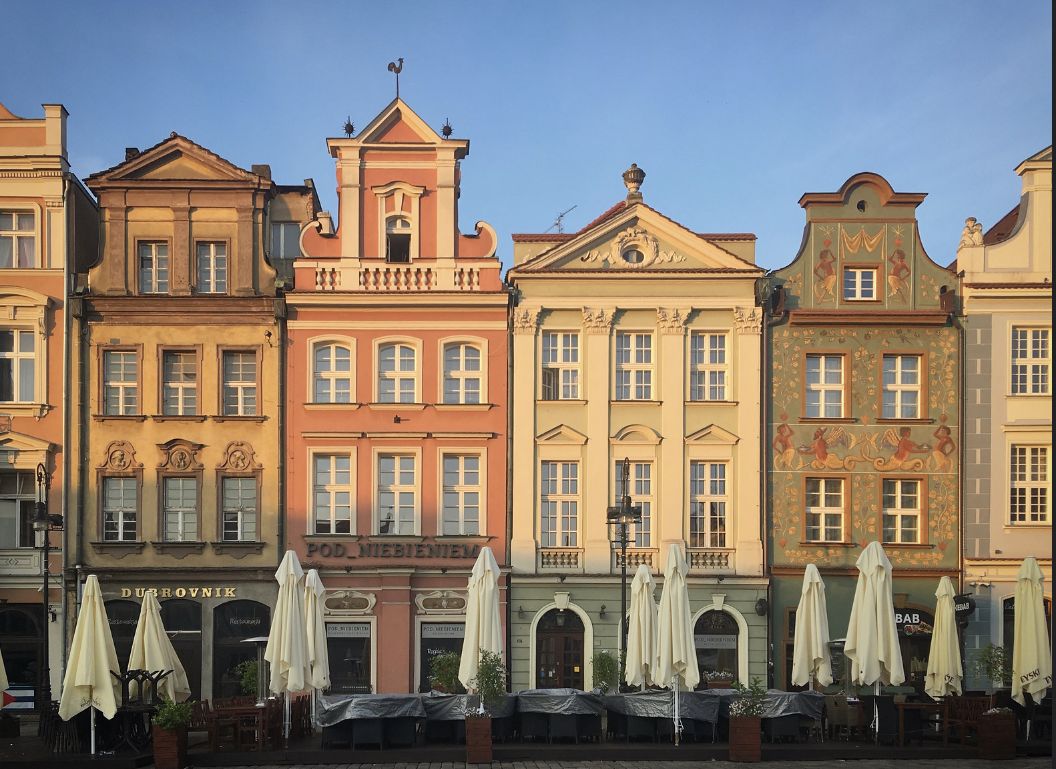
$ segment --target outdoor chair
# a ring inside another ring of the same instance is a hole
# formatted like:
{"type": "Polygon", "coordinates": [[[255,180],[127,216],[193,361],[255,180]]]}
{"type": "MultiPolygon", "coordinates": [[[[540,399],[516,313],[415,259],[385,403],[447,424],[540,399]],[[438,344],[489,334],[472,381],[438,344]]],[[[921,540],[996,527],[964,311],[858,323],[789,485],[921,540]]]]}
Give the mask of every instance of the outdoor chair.
{"type": "Polygon", "coordinates": [[[556,739],[569,739],[578,744],[579,740],[579,734],[577,726],[577,716],[573,715],[552,713],[548,715],[548,741],[552,742],[556,739]]]}
{"type": "MultiPolygon", "coordinates": [[[[907,709],[902,712],[903,726],[903,735],[907,743],[910,737],[916,737],[918,744],[923,744],[926,727],[924,715],[922,711],[917,709],[907,709]]],[[[896,707],[896,733],[898,728],[897,721],[898,716],[896,707]]]]}
{"type": "Polygon", "coordinates": [[[945,711],[944,721],[946,725],[945,742],[954,739],[964,745],[970,733],[977,733],[979,717],[990,708],[991,701],[990,697],[949,696],[944,699],[945,711]]]}
{"type": "Polygon", "coordinates": [[[417,720],[413,717],[398,717],[384,720],[384,733],[385,745],[410,746],[415,745],[417,734],[417,720]]]}
{"type": "Polygon", "coordinates": [[[656,742],[656,725],[654,719],[650,718],[632,715],[627,715],[626,741],[642,739],[646,739],[656,742]]]}
{"type": "Polygon", "coordinates": [[[188,731],[207,731],[211,712],[209,700],[203,701],[191,701],[191,717],[188,726],[188,731]]]}
{"type": "Polygon", "coordinates": [[[351,749],[353,743],[354,727],[355,722],[351,720],[346,720],[333,725],[323,727],[321,741],[321,746],[323,750],[339,748],[346,748],[351,749]]]}
{"type": "Polygon", "coordinates": [[[520,735],[522,740],[548,739],[548,714],[528,712],[524,712],[520,714],[520,735]]]}
{"type": "Polygon", "coordinates": [[[373,718],[355,719],[355,725],[353,733],[352,748],[357,749],[359,745],[364,744],[376,745],[384,749],[384,734],[383,719],[373,718]]]}
{"type": "MultiPolygon", "coordinates": [[[[507,742],[513,738],[514,728],[514,720],[512,716],[505,716],[503,717],[492,717],[492,742],[496,741],[507,742]]],[[[456,722],[456,741],[465,742],[464,721],[456,722]]]]}
{"type": "Polygon", "coordinates": [[[622,739],[626,740],[627,726],[627,719],[626,715],[612,710],[608,710],[608,722],[607,727],[609,736],[613,739],[622,739]]]}
{"type": "Polygon", "coordinates": [[[659,718],[654,720],[654,739],[658,742],[673,743],[674,739],[674,723],[672,719],[668,718],[659,718]]]}
{"type": "Polygon", "coordinates": [[[898,714],[891,695],[863,695],[861,698],[867,719],[871,719],[874,733],[877,742],[890,740],[893,744],[897,742],[898,734],[898,714]]]}
{"type": "Polygon", "coordinates": [[[715,725],[710,722],[697,719],[684,719],[682,721],[684,730],[682,735],[690,737],[694,742],[714,742],[716,737],[716,732],[715,725]]]}
{"type": "MultiPolygon", "coordinates": [[[[453,744],[457,742],[456,737],[456,732],[455,725],[460,722],[452,721],[447,721],[427,720],[424,725],[423,730],[423,739],[426,744],[453,744]]],[[[493,721],[493,735],[494,733],[494,719],[493,721]]]]}
{"type": "Polygon", "coordinates": [[[601,742],[602,734],[602,720],[600,715],[586,714],[581,714],[576,716],[578,736],[586,740],[594,742],[601,742]]]}
{"type": "Polygon", "coordinates": [[[799,737],[799,722],[800,716],[797,714],[793,714],[772,718],[763,719],[763,731],[771,743],[789,738],[798,741],[799,737]]]}

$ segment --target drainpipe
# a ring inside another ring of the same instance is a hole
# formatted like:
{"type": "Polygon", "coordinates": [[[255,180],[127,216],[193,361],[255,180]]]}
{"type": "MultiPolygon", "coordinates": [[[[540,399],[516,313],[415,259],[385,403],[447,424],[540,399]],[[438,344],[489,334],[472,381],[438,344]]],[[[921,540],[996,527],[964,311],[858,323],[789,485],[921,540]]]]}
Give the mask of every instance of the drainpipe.
{"type": "MultiPolygon", "coordinates": [[[[85,298],[81,295],[78,320],[78,335],[79,339],[78,354],[79,389],[77,414],[78,422],[78,447],[80,454],[78,464],[77,495],[77,511],[76,564],[79,571],[84,563],[85,509],[88,454],[87,445],[88,375],[88,348],[90,337],[90,329],[87,320],[87,308],[85,298]]],[[[78,614],[81,604],[81,583],[79,575],[76,605],[78,614]]]]}
{"type": "Polygon", "coordinates": [[[507,453],[506,470],[506,508],[505,559],[509,567],[506,580],[506,637],[505,641],[507,673],[512,678],[510,669],[512,654],[512,540],[513,512],[512,466],[513,452],[513,385],[514,379],[513,358],[512,310],[516,303],[516,295],[512,287],[507,287],[508,296],[507,315],[507,391],[506,395],[507,405],[507,424],[506,449],[507,453]]]}
{"type": "Polygon", "coordinates": [[[61,667],[64,676],[66,659],[68,616],[67,611],[66,566],[69,561],[68,501],[69,497],[70,447],[69,381],[70,333],[72,327],[69,309],[69,298],[72,293],[70,284],[69,257],[71,250],[71,215],[67,205],[70,180],[67,174],[63,180],[63,192],[62,197],[66,243],[66,252],[63,259],[63,304],[62,317],[63,336],[62,383],[62,460],[61,513],[64,521],[62,531],[61,605],[62,629],[61,667]]]}
{"type": "Polygon", "coordinates": [[[276,555],[277,563],[282,560],[286,547],[286,511],[285,488],[286,454],[286,419],[287,415],[286,400],[286,341],[287,331],[286,306],[284,295],[275,298],[274,310],[275,320],[278,327],[278,343],[279,347],[278,358],[278,433],[278,481],[277,485],[278,531],[279,545],[276,555]]]}

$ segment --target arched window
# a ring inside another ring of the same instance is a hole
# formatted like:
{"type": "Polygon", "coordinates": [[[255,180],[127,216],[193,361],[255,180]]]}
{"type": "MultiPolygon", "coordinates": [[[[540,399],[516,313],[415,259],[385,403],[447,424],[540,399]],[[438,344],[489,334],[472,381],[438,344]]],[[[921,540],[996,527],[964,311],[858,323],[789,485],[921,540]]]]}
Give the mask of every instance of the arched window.
{"type": "Polygon", "coordinates": [[[417,399],[417,383],[416,350],[411,345],[403,343],[394,343],[381,345],[378,352],[378,402],[383,403],[414,403],[417,399]]]}
{"type": "MultiPolygon", "coordinates": [[[[1001,643],[1008,659],[1011,660],[1014,647],[1015,623],[1015,597],[1007,597],[1002,602],[1002,634],[1001,643]]],[[[1045,616],[1045,623],[1047,627],[1051,627],[1052,609],[1052,603],[1050,598],[1043,598],[1043,605],[1045,616]]]]}
{"type": "Polygon", "coordinates": [[[242,691],[240,663],[257,660],[256,644],[243,642],[248,638],[267,636],[270,625],[270,608],[264,604],[249,600],[236,600],[219,605],[213,611],[213,697],[229,697],[255,693],[242,691]]]}
{"type": "Polygon", "coordinates": [[[140,606],[137,602],[126,600],[111,600],[105,602],[105,609],[112,635],[119,665],[122,670],[127,670],[133,640],[140,612],[140,606]]]}
{"type": "Polygon", "coordinates": [[[453,343],[445,345],[443,357],[443,403],[448,404],[477,404],[481,402],[481,384],[482,380],[481,351],[478,347],[468,343],[453,343]]]}
{"type": "Polygon", "coordinates": [[[540,618],[536,628],[536,687],[541,688],[567,688],[582,689],[584,684],[584,628],[582,620],[574,611],[552,609],[540,618]]]}
{"type": "Polygon", "coordinates": [[[701,676],[701,686],[706,686],[705,673],[729,673],[731,681],[738,679],[738,640],[739,630],[736,620],[725,611],[713,610],[702,613],[694,625],[694,637],[698,666],[701,676]]]}
{"type": "Polygon", "coordinates": [[[42,647],[43,609],[38,605],[0,605],[0,647],[10,686],[36,687],[39,682],[42,647]]]}
{"type": "Polygon", "coordinates": [[[161,603],[161,619],[166,631],[185,670],[191,691],[189,699],[196,700],[201,698],[202,645],[202,607],[198,602],[184,599],[171,599],[161,603]]]}
{"type": "Polygon", "coordinates": [[[389,218],[386,222],[386,261],[390,263],[405,264],[410,262],[411,231],[412,227],[410,220],[402,215],[389,218]]]}
{"type": "Polygon", "coordinates": [[[313,401],[317,403],[349,403],[351,399],[351,351],[349,347],[336,343],[321,343],[314,346],[313,365],[313,401]]]}

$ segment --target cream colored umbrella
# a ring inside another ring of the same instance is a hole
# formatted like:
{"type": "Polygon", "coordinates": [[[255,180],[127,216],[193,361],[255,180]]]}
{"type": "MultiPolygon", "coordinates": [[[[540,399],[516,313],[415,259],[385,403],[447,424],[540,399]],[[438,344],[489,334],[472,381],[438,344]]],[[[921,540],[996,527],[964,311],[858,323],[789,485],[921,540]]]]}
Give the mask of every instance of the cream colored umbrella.
{"type": "Polygon", "coordinates": [[[798,686],[806,685],[815,680],[824,687],[832,683],[831,661],[829,651],[829,633],[825,587],[817,567],[813,564],[808,564],[805,571],[800,600],[795,615],[795,627],[791,683],[798,686]]]}
{"type": "Polygon", "coordinates": [[[670,685],[673,693],[673,712],[675,745],[679,743],[682,728],[679,712],[679,693],[680,684],[687,690],[693,690],[699,682],[700,678],[697,662],[687,584],[688,567],[681,546],[672,543],[669,548],[657,620],[657,645],[653,667],[653,680],[661,685],[670,685]]]}
{"type": "Polygon", "coordinates": [[[1043,602],[1043,576],[1035,558],[1026,557],[1017,576],[1014,598],[1014,636],[1012,662],[1012,697],[1021,705],[1026,706],[1026,695],[1030,695],[1034,703],[1041,703],[1052,684],[1052,668],[1051,653],[1043,602]]]}
{"type": "Polygon", "coordinates": [[[483,547],[472,569],[467,586],[466,621],[458,678],[468,691],[471,687],[478,671],[481,652],[486,651],[501,654],[503,646],[500,618],[498,582],[500,569],[490,547],[483,547]]]}
{"type": "Polygon", "coordinates": [[[270,688],[275,694],[285,693],[284,737],[289,735],[290,707],[290,693],[302,691],[310,687],[311,670],[309,666],[307,632],[305,625],[304,595],[301,580],[304,573],[295,551],[289,550],[285,555],[275,575],[279,586],[277,599],[264,656],[271,666],[270,688]]]}
{"type": "Polygon", "coordinates": [[[627,634],[624,677],[627,685],[644,687],[653,683],[651,673],[656,651],[657,607],[654,597],[655,583],[649,567],[644,564],[639,564],[631,584],[631,595],[629,613],[627,619],[627,634]]]}
{"type": "MultiPolygon", "coordinates": [[[[178,702],[185,701],[190,695],[190,688],[186,672],[165,630],[160,613],[160,605],[156,596],[152,591],[144,591],[140,614],[132,644],[128,665],[128,670],[145,670],[153,672],[164,670],[171,671],[160,683],[159,694],[165,699],[178,702]]],[[[131,691],[135,685],[134,681],[130,686],[131,691]]]]}
{"type": "Polygon", "coordinates": [[[3,659],[2,650],[0,650],[0,697],[3,693],[8,687],[9,685],[9,680],[6,672],[6,668],[3,659]]]}
{"type": "Polygon", "coordinates": [[[865,548],[856,563],[859,575],[851,610],[845,645],[845,654],[851,661],[851,681],[856,685],[902,684],[905,678],[893,609],[892,566],[880,543],[874,541],[865,548]]]}
{"type": "MultiPolygon", "coordinates": [[[[310,677],[311,687],[318,692],[329,688],[331,684],[326,633],[323,612],[323,600],[325,589],[316,569],[310,569],[306,574],[304,596],[308,658],[311,672],[310,677]]],[[[317,705],[317,696],[312,696],[312,716],[314,725],[317,719],[316,709],[317,705]]]]}
{"type": "Polygon", "coordinates": [[[961,693],[963,676],[955,610],[955,592],[952,582],[948,576],[942,576],[935,594],[937,599],[934,622],[925,681],[925,692],[934,699],[961,693]]]}
{"type": "Polygon", "coordinates": [[[91,753],[95,755],[95,713],[97,709],[108,721],[115,715],[120,694],[119,682],[111,673],[121,673],[111,632],[96,575],[88,575],[85,582],[60,697],[59,716],[66,721],[87,708],[91,708],[91,753]]]}

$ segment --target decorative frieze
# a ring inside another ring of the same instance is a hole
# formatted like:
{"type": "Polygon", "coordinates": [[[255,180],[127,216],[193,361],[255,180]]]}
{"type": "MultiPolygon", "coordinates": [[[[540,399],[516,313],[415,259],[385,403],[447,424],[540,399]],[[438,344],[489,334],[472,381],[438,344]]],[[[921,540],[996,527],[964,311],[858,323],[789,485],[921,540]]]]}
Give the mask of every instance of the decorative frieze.
{"type": "Polygon", "coordinates": [[[519,307],[514,310],[513,317],[513,330],[515,334],[533,334],[537,331],[540,308],[519,307]]]}
{"type": "Polygon", "coordinates": [[[735,308],[733,309],[735,323],[738,330],[745,333],[756,334],[761,333],[762,313],[761,309],[757,307],[751,308],[735,308]]]}
{"type": "Polygon", "coordinates": [[[683,335],[690,312],[689,309],[681,308],[657,308],[657,323],[661,333],[673,335],[683,335]]]}
{"type": "Polygon", "coordinates": [[[607,308],[592,308],[582,307],[583,327],[587,334],[607,335],[610,331],[612,324],[612,310],[607,308]]]}

